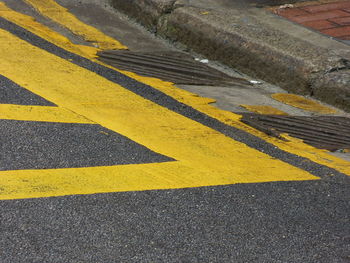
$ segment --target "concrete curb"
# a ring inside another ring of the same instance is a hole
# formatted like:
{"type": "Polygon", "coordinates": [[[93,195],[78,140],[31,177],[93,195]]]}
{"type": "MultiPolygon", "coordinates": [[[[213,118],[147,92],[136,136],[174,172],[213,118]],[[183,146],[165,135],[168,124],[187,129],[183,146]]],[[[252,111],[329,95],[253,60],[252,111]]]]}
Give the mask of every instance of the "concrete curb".
{"type": "Polygon", "coordinates": [[[212,60],[218,61],[235,68],[251,76],[256,77],[275,84],[293,93],[310,95],[350,112],[350,46],[341,43],[275,16],[264,10],[254,8],[222,9],[193,6],[173,0],[111,0],[111,4],[117,9],[132,17],[158,35],[181,43],[212,60]]]}

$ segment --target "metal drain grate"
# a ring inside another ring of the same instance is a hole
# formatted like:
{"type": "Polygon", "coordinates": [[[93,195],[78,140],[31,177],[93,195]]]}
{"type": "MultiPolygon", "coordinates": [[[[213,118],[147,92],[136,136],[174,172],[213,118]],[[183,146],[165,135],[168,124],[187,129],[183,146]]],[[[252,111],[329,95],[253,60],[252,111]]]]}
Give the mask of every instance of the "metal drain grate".
{"type": "Polygon", "coordinates": [[[242,78],[235,78],[221,72],[191,58],[185,54],[180,52],[155,52],[149,53],[125,51],[112,50],[108,51],[98,52],[99,60],[116,68],[133,72],[140,75],[154,77],[177,84],[200,85],[215,85],[219,86],[222,85],[251,85],[248,81],[242,78]]]}
{"type": "Polygon", "coordinates": [[[291,136],[301,139],[306,143],[318,148],[333,151],[344,149],[350,149],[350,118],[335,116],[318,116],[314,117],[294,116],[264,115],[249,113],[239,113],[243,116],[241,120],[245,123],[270,135],[278,137],[282,133],[287,133],[291,136]]]}

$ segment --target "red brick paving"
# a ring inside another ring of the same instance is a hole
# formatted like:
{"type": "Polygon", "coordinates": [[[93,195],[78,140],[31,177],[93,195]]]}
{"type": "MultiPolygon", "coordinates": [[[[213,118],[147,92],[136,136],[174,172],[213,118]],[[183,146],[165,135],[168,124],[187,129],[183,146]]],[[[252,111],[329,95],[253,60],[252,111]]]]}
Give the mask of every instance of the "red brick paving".
{"type": "Polygon", "coordinates": [[[311,21],[302,23],[304,26],[312,28],[319,30],[334,28],[335,26],[335,24],[329,21],[325,20],[320,20],[318,21],[311,21]]]}
{"type": "Polygon", "coordinates": [[[304,15],[292,17],[293,18],[288,18],[296,22],[300,23],[312,21],[325,20],[332,18],[336,18],[350,16],[350,13],[340,10],[332,10],[330,11],[322,12],[304,15]]]}
{"type": "Polygon", "coordinates": [[[274,12],[281,16],[310,28],[317,30],[324,34],[341,39],[346,40],[350,40],[350,0],[347,1],[343,1],[327,3],[320,3],[316,5],[314,1],[308,5],[304,5],[299,7],[282,9],[276,9],[274,12]]]}
{"type": "Polygon", "coordinates": [[[301,9],[311,13],[316,13],[328,11],[333,10],[341,10],[346,8],[350,8],[350,1],[344,1],[340,2],[335,2],[326,4],[314,5],[301,7],[301,9]]]}
{"type": "Polygon", "coordinates": [[[298,8],[287,8],[289,9],[285,9],[281,12],[283,12],[283,16],[288,18],[290,17],[294,17],[302,15],[306,15],[310,13],[309,12],[302,10],[298,8]]]}
{"type": "Polygon", "coordinates": [[[324,30],[320,31],[323,33],[331,36],[336,37],[350,36],[350,26],[346,26],[344,27],[340,27],[324,30]]]}
{"type": "Polygon", "coordinates": [[[350,25],[350,16],[346,17],[337,18],[329,19],[329,21],[333,22],[339,25],[344,25],[342,26],[350,25]]]}

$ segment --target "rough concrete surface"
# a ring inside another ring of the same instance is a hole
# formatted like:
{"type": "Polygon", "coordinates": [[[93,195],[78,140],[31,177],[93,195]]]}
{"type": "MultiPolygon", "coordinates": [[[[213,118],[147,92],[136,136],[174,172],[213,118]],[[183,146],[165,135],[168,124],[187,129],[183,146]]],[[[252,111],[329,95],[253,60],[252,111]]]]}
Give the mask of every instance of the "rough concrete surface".
{"type": "Polygon", "coordinates": [[[328,97],[328,102],[334,105],[345,105],[349,111],[350,103],[350,70],[340,70],[335,72],[329,73],[324,75],[324,77],[317,80],[316,81],[313,86],[313,92],[315,96],[320,97],[328,97]]]}
{"type": "Polygon", "coordinates": [[[350,111],[350,105],[347,99],[341,99],[343,93],[348,94],[349,85],[347,68],[350,60],[350,46],[344,44],[275,16],[265,10],[252,7],[254,3],[259,5],[259,1],[218,1],[204,0],[195,2],[187,0],[183,1],[165,0],[135,0],[131,1],[117,0],[111,0],[112,5],[119,10],[124,12],[161,36],[181,43],[212,60],[216,60],[252,76],[274,83],[291,92],[310,95],[341,108],[350,111]],[[336,77],[327,76],[335,70],[344,71],[336,77]]]}
{"type": "Polygon", "coordinates": [[[160,17],[172,11],[174,6],[175,0],[141,0],[143,1],[135,0],[128,1],[110,1],[115,8],[133,16],[139,20],[145,25],[149,27],[154,29],[160,17]]]}
{"type": "Polygon", "coordinates": [[[139,51],[170,50],[173,48],[160,39],[155,37],[151,34],[141,33],[145,30],[137,24],[130,21],[125,15],[117,14],[113,8],[109,6],[106,0],[100,0],[96,1],[88,0],[73,1],[69,0],[57,0],[57,2],[67,8],[84,22],[97,28],[106,34],[111,36],[115,36],[121,43],[127,43],[128,48],[134,51],[139,51]]]}

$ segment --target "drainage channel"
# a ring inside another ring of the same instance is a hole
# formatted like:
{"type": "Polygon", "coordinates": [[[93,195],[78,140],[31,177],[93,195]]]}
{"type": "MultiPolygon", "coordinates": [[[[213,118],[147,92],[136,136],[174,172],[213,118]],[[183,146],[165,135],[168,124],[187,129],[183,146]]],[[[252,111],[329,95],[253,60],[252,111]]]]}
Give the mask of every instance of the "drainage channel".
{"type": "MultiPolygon", "coordinates": [[[[252,85],[247,79],[232,77],[218,70],[212,68],[205,64],[200,62],[185,54],[180,52],[137,52],[113,50],[98,52],[99,60],[116,68],[133,72],[140,75],[158,78],[178,84],[194,85],[217,86],[231,86],[231,85],[247,87],[252,85]]],[[[315,116],[311,117],[299,116],[263,115],[252,113],[237,113],[243,116],[241,121],[269,135],[282,139],[281,133],[286,133],[293,137],[301,139],[306,143],[318,148],[333,151],[346,149],[350,149],[350,118],[335,116],[315,116]]]]}
{"type": "Polygon", "coordinates": [[[270,135],[281,138],[280,133],[286,133],[293,137],[301,139],[306,143],[311,145],[317,148],[324,149],[331,151],[335,151],[347,149],[350,149],[350,118],[338,116],[311,116],[313,117],[298,116],[263,115],[251,113],[239,113],[242,117],[241,121],[253,127],[270,135]]]}
{"type": "Polygon", "coordinates": [[[232,77],[222,72],[212,68],[205,64],[192,58],[185,54],[180,52],[136,52],[128,51],[111,50],[107,51],[98,52],[99,60],[105,63],[122,70],[130,71],[143,76],[153,77],[172,82],[176,84],[199,85],[214,86],[227,86],[231,85],[250,86],[250,82],[245,79],[232,77]]]}

